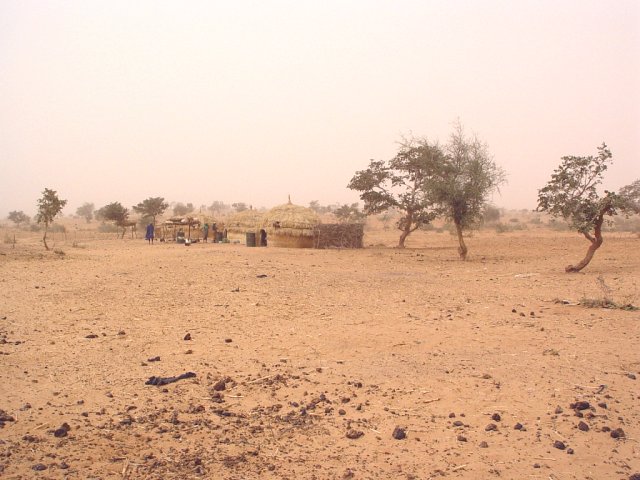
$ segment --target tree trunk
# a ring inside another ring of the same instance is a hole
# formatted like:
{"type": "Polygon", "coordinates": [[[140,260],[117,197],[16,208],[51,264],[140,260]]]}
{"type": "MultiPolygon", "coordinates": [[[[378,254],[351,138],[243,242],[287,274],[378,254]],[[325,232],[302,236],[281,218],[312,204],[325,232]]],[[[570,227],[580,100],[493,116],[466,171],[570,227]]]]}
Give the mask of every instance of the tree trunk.
{"type": "Polygon", "coordinates": [[[405,248],[405,241],[411,232],[410,229],[404,229],[402,232],[402,233],[399,240],[398,248],[405,248]]]}
{"type": "Polygon", "coordinates": [[[45,223],[44,233],[43,238],[43,242],[46,250],[48,251],[50,250],[49,248],[46,240],[47,234],[48,225],[45,223]]]}
{"type": "Polygon", "coordinates": [[[601,230],[603,222],[603,217],[602,215],[597,219],[593,237],[588,233],[584,233],[585,238],[590,241],[591,244],[588,249],[585,257],[577,265],[569,265],[565,268],[565,272],[570,273],[575,273],[579,272],[589,264],[597,249],[602,245],[603,241],[601,230]]]}
{"type": "Polygon", "coordinates": [[[466,260],[468,250],[464,241],[463,234],[462,226],[456,222],[455,226],[459,244],[458,252],[460,257],[462,261],[466,260]]]}

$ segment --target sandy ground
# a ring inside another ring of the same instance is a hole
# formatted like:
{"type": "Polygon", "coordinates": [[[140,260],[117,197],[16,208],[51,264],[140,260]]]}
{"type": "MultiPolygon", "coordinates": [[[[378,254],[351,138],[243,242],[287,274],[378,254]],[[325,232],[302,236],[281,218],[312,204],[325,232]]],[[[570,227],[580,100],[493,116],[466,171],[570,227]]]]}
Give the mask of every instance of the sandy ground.
{"type": "Polygon", "coordinates": [[[581,258],[588,245],[578,235],[534,231],[504,234],[480,233],[469,239],[470,261],[458,261],[453,236],[422,231],[409,238],[407,250],[395,250],[396,232],[368,232],[365,243],[378,246],[355,251],[275,249],[218,244],[148,244],[143,240],[90,240],[76,246],[58,241],[55,248],[65,253],[46,253],[35,239],[0,245],[0,410],[0,476],[10,479],[55,478],[106,479],[264,478],[283,479],[311,478],[628,479],[640,471],[640,312],[576,306],[580,298],[609,298],[618,303],[640,304],[640,254],[637,236],[609,236],[584,274],[565,274],[562,267],[581,258]],[[175,376],[189,372],[196,375],[165,385],[145,385],[150,378],[175,376]]]}

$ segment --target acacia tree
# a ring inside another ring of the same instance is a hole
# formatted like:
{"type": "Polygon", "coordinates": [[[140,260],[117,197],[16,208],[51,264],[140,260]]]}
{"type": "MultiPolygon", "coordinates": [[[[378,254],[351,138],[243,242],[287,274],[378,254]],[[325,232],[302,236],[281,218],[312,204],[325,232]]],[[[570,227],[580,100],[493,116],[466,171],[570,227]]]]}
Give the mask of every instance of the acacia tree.
{"type": "Polygon", "coordinates": [[[191,212],[193,212],[194,208],[193,204],[191,203],[187,203],[186,205],[180,202],[177,202],[173,207],[173,214],[176,216],[184,216],[191,212]]]}
{"type": "Polygon", "coordinates": [[[129,213],[128,209],[122,206],[121,202],[113,202],[99,209],[98,217],[106,221],[112,221],[117,226],[123,228],[121,238],[124,238],[128,221],[129,213]]]}
{"type": "Polygon", "coordinates": [[[406,238],[422,225],[430,223],[436,216],[433,201],[428,190],[423,187],[433,176],[438,166],[443,161],[443,153],[438,146],[429,144],[426,140],[409,139],[404,140],[397,155],[389,161],[371,161],[367,169],[357,172],[348,184],[348,188],[361,192],[360,199],[364,201],[364,213],[368,215],[381,213],[391,209],[396,209],[402,214],[396,226],[401,232],[398,247],[404,249],[406,238]]]}
{"type": "Polygon", "coordinates": [[[83,205],[77,208],[76,213],[79,216],[85,219],[86,223],[90,223],[93,218],[94,211],[95,207],[93,203],[85,202],[83,205]]]}
{"type": "Polygon", "coordinates": [[[165,210],[169,207],[169,204],[165,202],[163,197],[150,197],[143,201],[132,207],[135,212],[140,213],[144,217],[152,217],[154,229],[156,222],[156,217],[163,214],[165,210]]]}
{"type": "Polygon", "coordinates": [[[53,222],[54,218],[60,213],[68,201],[59,198],[56,191],[46,188],[45,187],[41,198],[37,200],[37,206],[38,210],[36,216],[37,223],[43,223],[44,227],[43,242],[46,250],[48,251],[49,249],[46,239],[49,225],[53,222]]]}
{"type": "Polygon", "coordinates": [[[628,213],[633,213],[640,214],[640,178],[628,185],[621,188],[618,193],[624,203],[624,210],[628,213]]]}
{"type": "Polygon", "coordinates": [[[597,186],[601,184],[604,173],[612,161],[612,153],[604,142],[598,149],[598,156],[563,156],[561,165],[555,170],[546,186],[538,191],[538,204],[537,211],[548,212],[554,217],[561,216],[569,223],[570,227],[583,235],[590,243],[585,257],[575,265],[570,265],[565,268],[565,272],[579,272],[589,264],[596,251],[603,244],[602,229],[606,217],[614,216],[621,211],[634,211],[629,201],[632,197],[634,184],[627,186],[624,197],[605,190],[603,196],[598,193],[597,186]]]}
{"type": "Polygon", "coordinates": [[[462,260],[466,259],[468,252],[463,235],[465,231],[477,227],[481,222],[489,197],[505,180],[504,171],[494,161],[489,153],[487,145],[475,137],[467,137],[461,124],[457,123],[448,143],[445,147],[446,154],[444,160],[440,163],[438,173],[425,184],[425,190],[430,191],[434,201],[438,204],[439,214],[454,223],[459,245],[458,252],[462,260]]]}
{"type": "Polygon", "coordinates": [[[26,224],[30,222],[30,217],[27,215],[22,211],[11,211],[8,216],[7,219],[15,223],[18,228],[23,224],[26,224]]]}
{"type": "Polygon", "coordinates": [[[332,212],[341,223],[347,223],[351,224],[358,223],[364,223],[366,219],[366,214],[359,209],[359,203],[352,203],[351,205],[344,204],[332,212]]]}

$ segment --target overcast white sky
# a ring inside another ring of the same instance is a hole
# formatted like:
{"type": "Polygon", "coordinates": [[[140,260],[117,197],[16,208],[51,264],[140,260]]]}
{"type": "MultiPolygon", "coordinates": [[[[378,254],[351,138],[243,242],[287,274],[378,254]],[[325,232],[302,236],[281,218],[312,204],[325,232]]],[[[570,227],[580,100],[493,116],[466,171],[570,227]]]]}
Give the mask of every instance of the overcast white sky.
{"type": "Polygon", "coordinates": [[[535,208],[537,193],[564,155],[594,154],[603,139],[611,147],[615,164],[607,173],[606,187],[616,189],[640,177],[640,4],[637,0],[433,1],[301,1],[54,1],[0,0],[0,217],[15,209],[34,214],[36,201],[46,186],[68,200],[67,214],[88,200],[99,207],[116,200],[128,207],[152,195],[199,205],[217,200],[269,207],[286,201],[288,193],[297,204],[358,202],[358,194],[345,188],[352,175],[373,160],[393,157],[400,136],[408,133],[446,141],[455,119],[487,142],[495,159],[508,173],[508,183],[493,203],[510,208],[535,208]]]}

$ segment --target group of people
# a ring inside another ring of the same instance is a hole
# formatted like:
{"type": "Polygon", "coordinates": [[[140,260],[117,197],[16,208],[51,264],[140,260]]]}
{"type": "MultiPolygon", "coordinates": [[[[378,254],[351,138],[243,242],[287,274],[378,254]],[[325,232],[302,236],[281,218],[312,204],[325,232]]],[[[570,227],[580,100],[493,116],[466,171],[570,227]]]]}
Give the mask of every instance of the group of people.
{"type": "MultiPolygon", "coordinates": [[[[149,223],[146,228],[146,232],[145,237],[149,244],[153,244],[155,237],[155,228],[153,223],[149,223]]],[[[203,236],[203,241],[208,243],[208,237],[210,228],[208,223],[205,223],[202,228],[203,236]]],[[[213,227],[213,231],[216,232],[216,226],[214,222],[213,227]]]]}

